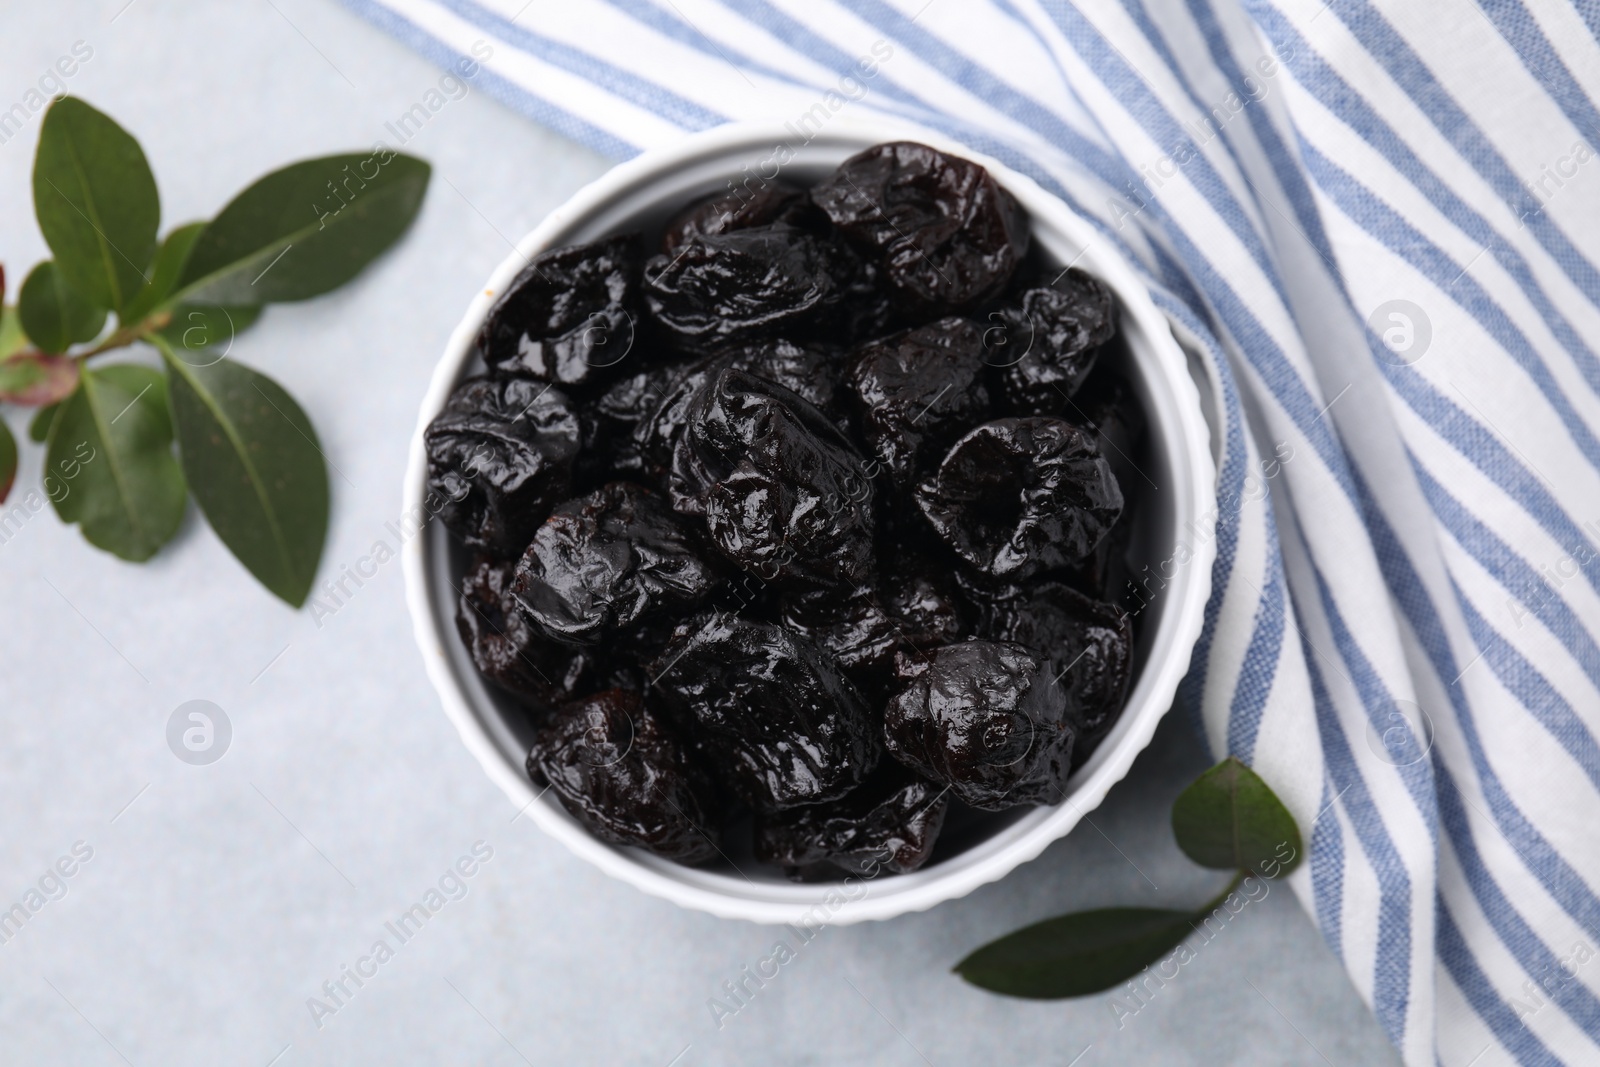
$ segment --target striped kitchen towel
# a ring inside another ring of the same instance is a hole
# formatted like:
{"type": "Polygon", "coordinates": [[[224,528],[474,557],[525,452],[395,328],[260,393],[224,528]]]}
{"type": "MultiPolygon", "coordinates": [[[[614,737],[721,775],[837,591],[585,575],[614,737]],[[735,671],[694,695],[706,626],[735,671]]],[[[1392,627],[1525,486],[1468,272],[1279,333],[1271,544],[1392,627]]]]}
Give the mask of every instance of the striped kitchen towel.
{"type": "Polygon", "coordinates": [[[787,117],[818,124],[840,110],[891,115],[937,129],[1032,176],[1096,226],[1144,274],[1179,338],[1207,373],[1220,448],[1214,591],[1182,700],[1198,714],[1211,748],[1253,764],[1309,828],[1309,861],[1291,881],[1407,1064],[1600,1063],[1600,773],[1600,161],[1600,4],[1502,0],[881,0],[345,0],[441,65],[488,55],[476,83],[534,119],[616,158],[734,118],[787,117]]]}

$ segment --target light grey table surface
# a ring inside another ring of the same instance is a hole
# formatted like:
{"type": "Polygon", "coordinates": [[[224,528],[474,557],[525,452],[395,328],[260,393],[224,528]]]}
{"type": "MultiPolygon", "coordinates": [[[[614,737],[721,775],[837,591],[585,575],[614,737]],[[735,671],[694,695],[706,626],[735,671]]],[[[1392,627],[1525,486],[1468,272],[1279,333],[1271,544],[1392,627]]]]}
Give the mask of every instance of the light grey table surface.
{"type": "MultiPolygon", "coordinates": [[[[825,931],[719,1030],[706,1001],[771,950],[772,931],[680,910],[599,874],[543,835],[487,780],[446,719],[415,654],[398,561],[388,563],[334,616],[317,620],[270,597],[231,558],[192,508],[177,539],[145,566],[103,555],[44,509],[0,543],[0,909],[22,900],[62,855],[93,853],[0,952],[0,1062],[7,1064],[643,1064],[1059,1064],[1396,1063],[1379,1029],[1286,887],[1251,905],[1138,1014],[1119,1020],[1108,996],[1045,1004],[997,998],[963,985],[948,968],[971,948],[1025,923],[1082,906],[1194,904],[1224,880],[1189,864],[1173,845],[1166,815],[1173,795],[1204,764],[1187,724],[1176,715],[1089,823],[1002,882],[921,915],[825,931]],[[493,855],[442,910],[332,1014],[316,1020],[307,1004],[478,841],[493,855]],[[215,701],[233,723],[230,750],[210,767],[180,763],[165,742],[169,714],[191,698],[215,701]]],[[[259,173],[304,156],[366,147],[440,79],[430,64],[340,7],[316,0],[7,3],[0,18],[0,111],[17,102],[79,40],[94,53],[66,83],[139,137],[161,184],[163,227],[208,215],[259,173]]],[[[398,515],[402,468],[420,397],[450,329],[507,246],[608,163],[475,92],[444,107],[407,147],[437,168],[421,218],[403,243],[347,289],[310,303],[271,308],[232,354],[282,381],[311,415],[335,472],[324,578],[363,555],[398,515]]],[[[0,148],[0,257],[14,286],[45,250],[28,205],[37,116],[0,148]]],[[[25,443],[17,496],[39,485],[40,447],[25,443]]]]}

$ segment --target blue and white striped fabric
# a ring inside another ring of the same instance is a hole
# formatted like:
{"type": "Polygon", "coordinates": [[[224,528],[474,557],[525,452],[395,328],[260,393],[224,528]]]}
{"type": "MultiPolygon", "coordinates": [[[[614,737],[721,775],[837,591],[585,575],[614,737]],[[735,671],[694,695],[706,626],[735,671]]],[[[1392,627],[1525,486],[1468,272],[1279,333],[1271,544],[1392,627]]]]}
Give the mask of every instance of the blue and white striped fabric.
{"type": "Polygon", "coordinates": [[[1518,0],[1102,0],[1077,6],[1053,0],[347,0],[442,65],[493,48],[476,83],[534,119],[618,158],[728,119],[878,111],[936,128],[1030,175],[1068,202],[1143,271],[1180,339],[1208,370],[1221,444],[1215,589],[1183,700],[1198,712],[1211,747],[1255,765],[1310,828],[1310,855],[1295,887],[1407,1064],[1600,1064],[1600,746],[1600,165],[1591,139],[1600,138],[1600,5],[1518,0]]]}

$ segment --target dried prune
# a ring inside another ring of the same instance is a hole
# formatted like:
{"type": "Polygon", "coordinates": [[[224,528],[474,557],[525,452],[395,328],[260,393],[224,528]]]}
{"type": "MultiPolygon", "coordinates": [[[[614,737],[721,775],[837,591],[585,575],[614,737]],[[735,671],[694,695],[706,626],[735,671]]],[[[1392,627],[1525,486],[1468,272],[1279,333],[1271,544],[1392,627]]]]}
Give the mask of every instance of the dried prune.
{"type": "Polygon", "coordinates": [[[994,577],[1020,577],[1077,562],[1090,552],[1120,514],[1123,502],[1117,482],[1091,434],[1063,420],[1049,417],[1002,418],[975,428],[952,447],[935,474],[916,489],[916,501],[927,520],[962,560],[994,577]]]}
{"type": "Polygon", "coordinates": [[[723,368],[695,394],[688,423],[675,451],[671,480],[675,508],[704,515],[710,539],[734,563],[767,581],[798,582],[821,586],[865,582],[873,567],[873,485],[862,473],[864,461],[849,440],[817,409],[784,387],[737,370],[723,368]]]}
{"type": "Polygon", "coordinates": [[[773,382],[790,390],[826,414],[835,417],[841,414],[838,401],[840,356],[817,342],[795,342],[781,337],[753,343],[728,353],[722,364],[773,382]]]}
{"type": "Polygon", "coordinates": [[[491,308],[477,343],[492,373],[523,375],[568,386],[586,382],[604,369],[620,364],[634,347],[639,316],[639,283],[642,255],[637,236],[628,235],[551,250],[537,256],[518,275],[491,308]]]}
{"type": "Polygon", "coordinates": [[[603,476],[610,473],[637,474],[644,469],[645,463],[638,441],[638,429],[654,412],[672,385],[686,371],[683,363],[666,363],[639,372],[615,382],[595,399],[585,412],[583,454],[579,459],[580,468],[587,462],[603,476]]]}
{"type": "Polygon", "coordinates": [[[1101,365],[1087,380],[1068,406],[1075,419],[1095,428],[1101,453],[1110,465],[1124,496],[1125,504],[1121,515],[1095,549],[1074,568],[1074,582],[1091,596],[1108,601],[1120,600],[1129,591],[1130,577],[1127,558],[1140,489],[1154,485],[1140,465],[1145,427],[1143,412],[1130,385],[1121,376],[1101,365]]]}
{"type": "Polygon", "coordinates": [[[880,744],[878,720],[837,664],[812,642],[780,626],[727,615],[708,614],[686,621],[652,668],[652,685],[663,694],[665,705],[695,741],[707,765],[756,809],[773,810],[836,799],[864,780],[879,760],[880,744]]]}
{"type": "Polygon", "coordinates": [[[877,587],[865,586],[849,589],[799,590],[779,598],[780,620],[785,626],[815,641],[845,669],[857,686],[877,706],[893,690],[895,655],[935,647],[960,639],[959,614],[951,584],[916,566],[889,570],[877,587]]]}
{"type": "Polygon", "coordinates": [[[702,560],[696,539],[656,495],[636,484],[613,481],[588,496],[559,505],[538,530],[517,566],[512,594],[533,623],[549,637],[577,644],[590,644],[622,631],[649,615],[673,608],[692,611],[712,593],[721,580],[715,569],[702,560]]]}
{"type": "Polygon", "coordinates": [[[973,308],[999,295],[1028,250],[1030,235],[1026,214],[983,167],[914,142],[895,142],[872,147],[845,161],[832,176],[812,188],[811,198],[850,241],[873,257],[884,270],[889,288],[900,307],[921,315],[973,308]]]}
{"type": "Polygon", "coordinates": [[[1051,804],[1063,799],[1076,732],[1062,688],[1053,681],[1050,661],[1014,643],[971,640],[934,650],[928,658],[901,657],[899,665],[905,688],[890,700],[884,715],[886,747],[892,756],[922,776],[949,788],[959,800],[982,810],[1001,810],[1024,804],[1051,804]]]}
{"type": "Polygon", "coordinates": [[[1129,490],[1154,485],[1137,465],[1145,434],[1144,414],[1131,385],[1119,374],[1102,366],[1096,373],[1092,374],[1069,406],[1070,419],[1095,430],[1101,451],[1110,465],[1126,496],[1132,496],[1129,490]]]}
{"type": "Polygon", "coordinates": [[[786,627],[814,641],[832,656],[865,694],[874,697],[891,681],[895,651],[909,647],[909,641],[899,621],[888,615],[874,589],[867,587],[848,591],[825,590],[805,592],[783,599],[781,621],[786,627]]]}
{"type": "MultiPolygon", "coordinates": [[[[674,370],[663,389],[660,398],[634,427],[632,446],[640,456],[644,472],[659,483],[666,481],[685,428],[689,423],[695,398],[710,377],[723,367],[718,358],[706,358],[698,361],[673,365],[674,370]]],[[[698,508],[683,508],[676,493],[671,493],[674,506],[692,512],[698,508]]]]}
{"type": "Polygon", "coordinates": [[[979,601],[977,632],[987,639],[1017,643],[1048,660],[1066,696],[1069,715],[1079,728],[1074,762],[1084,760],[1112,725],[1122,709],[1131,675],[1133,634],[1129,617],[1113,605],[1085,597],[1062,583],[1044,582],[1021,588],[1013,587],[1001,595],[979,601]]]}
{"type": "Polygon", "coordinates": [[[1031,241],[1026,213],[981,165],[903,141],[859,152],[811,190],[759,178],[689,203],[670,217],[648,262],[632,236],[546,252],[496,301],[477,340],[489,377],[465,382],[427,432],[430,504],[476,553],[461,586],[457,629],[481,674],[538,713],[527,770],[598,836],[694,864],[716,857],[722,829],[746,835],[754,817],[756,857],[803,881],[906,872],[926,862],[941,831],[955,849],[993,827],[980,812],[1062,800],[1067,777],[1108,733],[1131,685],[1135,615],[1122,593],[1141,482],[1143,415],[1136,393],[1115,371],[1126,364],[1110,291],[1090,275],[1060,269],[1031,241]]]}
{"type": "Polygon", "coordinates": [[[908,554],[906,558],[889,563],[882,584],[882,602],[885,608],[919,647],[954,643],[962,634],[963,615],[957,599],[955,586],[947,572],[936,570],[929,562],[908,554]]]}
{"type": "Polygon", "coordinates": [[[710,813],[715,799],[712,784],[665,725],[651,712],[638,692],[613,688],[563,707],[537,732],[527,762],[530,777],[546,783],[565,808],[597,837],[615,844],[637,846],[678,862],[692,865],[708,862],[719,854],[710,813]]]}
{"type": "Polygon", "coordinates": [[[884,765],[869,780],[841,800],[826,804],[805,806],[757,817],[755,851],[757,860],[781,866],[794,878],[843,873],[869,878],[885,873],[905,873],[915,870],[928,860],[949,806],[948,789],[918,778],[893,763],[884,765]]]}
{"type": "MultiPolygon", "coordinates": [[[[649,476],[665,481],[685,426],[690,422],[696,395],[723,369],[737,369],[786,387],[830,416],[838,415],[837,355],[816,343],[799,343],[779,338],[754,342],[693,363],[671,365],[658,381],[662,382],[658,399],[634,426],[631,450],[641,457],[642,468],[649,476]]],[[[699,512],[698,504],[680,500],[674,493],[674,504],[690,512],[699,512]]]]}
{"type": "Polygon", "coordinates": [[[1075,269],[1050,286],[1027,290],[1016,304],[1000,308],[990,316],[997,324],[985,333],[988,361],[994,368],[1000,396],[1014,413],[1025,415],[1060,414],[1094,368],[1101,348],[1115,333],[1114,311],[1109,291],[1100,281],[1075,269]]]}
{"type": "Polygon", "coordinates": [[[546,710],[575,698],[594,683],[599,669],[591,652],[544,639],[524,618],[510,592],[514,564],[479,554],[462,580],[456,619],[458,632],[478,671],[537,710],[546,710]]]}
{"type": "Polygon", "coordinates": [[[520,553],[550,509],[567,495],[580,442],[580,422],[562,391],[524,379],[492,380],[472,377],[458,387],[423,435],[429,462],[429,488],[449,501],[439,512],[442,521],[469,545],[507,556],[520,553]]]}
{"type": "Polygon", "coordinates": [[[942,456],[945,448],[966,430],[989,416],[989,395],[983,381],[984,352],[982,331],[970,320],[951,317],[866,344],[853,355],[847,378],[855,405],[856,420],[863,437],[896,484],[904,488],[916,478],[923,460],[942,456]]]}
{"type": "Polygon", "coordinates": [[[837,324],[851,293],[856,267],[837,245],[791,226],[780,223],[717,234],[692,236],[673,256],[658,255],[645,264],[644,292],[654,319],[675,343],[688,348],[708,348],[786,334],[798,336],[837,324]]]}
{"type": "Polygon", "coordinates": [[[718,234],[795,218],[806,203],[805,191],[786,182],[756,179],[741,184],[724,193],[715,193],[696,201],[673,216],[663,229],[661,251],[670,256],[695,237],[718,234]]]}

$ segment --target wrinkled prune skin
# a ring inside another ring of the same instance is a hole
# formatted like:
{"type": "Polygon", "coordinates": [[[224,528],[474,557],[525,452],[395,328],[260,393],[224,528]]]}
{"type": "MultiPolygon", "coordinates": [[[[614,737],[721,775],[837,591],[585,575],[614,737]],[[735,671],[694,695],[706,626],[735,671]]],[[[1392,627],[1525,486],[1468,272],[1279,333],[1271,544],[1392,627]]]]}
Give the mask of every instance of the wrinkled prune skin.
{"type": "Polygon", "coordinates": [[[989,417],[990,398],[984,382],[984,335],[972,320],[950,317],[866,344],[854,354],[847,377],[861,434],[897,486],[909,487],[927,460],[937,461],[947,447],[966,430],[989,417]]]}
{"type": "Polygon", "coordinates": [[[916,501],[924,516],[956,554],[986,575],[1013,579],[1078,562],[1088,555],[1119,516],[1124,502],[1117,482],[1090,432],[1054,417],[1026,417],[995,420],[975,428],[952,447],[934,476],[917,486],[916,501]]]}
{"type": "Polygon", "coordinates": [[[658,496],[639,485],[614,481],[587,496],[561,504],[539,528],[517,566],[512,594],[531,622],[549,638],[575,644],[592,644],[620,633],[646,617],[674,608],[688,612],[706,600],[723,580],[714,567],[705,562],[697,540],[658,496]]]}
{"type": "Polygon", "coordinates": [[[840,247],[787,224],[780,223],[691,238],[672,256],[658,255],[645,264],[644,293],[654,319],[674,343],[685,348],[706,350],[780,335],[803,336],[837,324],[852,294],[857,269],[840,247]]]}
{"type": "Polygon", "coordinates": [[[1101,450],[1128,497],[1130,488],[1151,484],[1138,471],[1135,458],[1141,452],[1146,426],[1144,414],[1131,385],[1117,372],[1102,367],[1087,380],[1069,408],[1070,419],[1095,430],[1101,450]]]}
{"type": "Polygon", "coordinates": [[[753,343],[728,353],[722,364],[773,382],[793,392],[835,420],[843,413],[839,400],[840,356],[818,342],[798,342],[780,338],[753,343]]]}
{"type": "Polygon", "coordinates": [[[781,605],[781,621],[784,626],[810,639],[831,655],[861,691],[875,702],[891,682],[895,653],[911,646],[899,620],[891,617],[871,587],[858,589],[809,591],[785,598],[781,605]]]}
{"type": "Polygon", "coordinates": [[[707,816],[715,802],[713,785],[635,690],[611,689],[563,706],[536,735],[526,765],[534,782],[545,782],[566,809],[598,838],[616,844],[640,847],[677,862],[692,865],[707,863],[719,855],[713,820],[707,816]]]}
{"type": "Polygon", "coordinates": [[[639,289],[642,255],[638,237],[631,234],[548,251],[535,257],[493,305],[477,340],[481,353],[493,375],[522,375],[563,385],[578,385],[623,362],[635,345],[640,306],[639,289]]]}
{"type": "Polygon", "coordinates": [[[581,436],[580,420],[562,391],[528,380],[471,378],[461,383],[423,435],[429,462],[429,490],[444,496],[449,501],[439,512],[442,521],[470,546],[508,557],[519,554],[552,507],[567,496],[581,436]]]}
{"type": "Polygon", "coordinates": [[[663,694],[665,706],[695,741],[705,764],[756,810],[771,811],[837,799],[859,784],[877,765],[881,748],[878,720],[838,665],[812,642],[780,626],[727,615],[702,614],[681,625],[673,641],[652,666],[652,686],[663,694]]]}
{"type": "Polygon", "coordinates": [[[603,472],[637,475],[644,469],[645,462],[637,441],[638,427],[651,416],[673,384],[686,368],[680,363],[666,363],[631,375],[612,384],[589,405],[584,422],[584,456],[580,458],[580,465],[592,458],[590,465],[603,472]]]}
{"type": "MultiPolygon", "coordinates": [[[[640,457],[642,470],[650,477],[666,482],[683,430],[693,417],[694,401],[706,384],[724,369],[741,370],[787,388],[835,420],[842,414],[837,398],[838,357],[823,346],[780,338],[753,342],[717,356],[686,364],[672,364],[670,374],[664,376],[659,398],[633,428],[632,450],[640,457]]],[[[674,505],[688,512],[698,512],[698,504],[681,500],[673,493],[674,505]]]]}
{"type": "MultiPolygon", "coordinates": [[[[640,456],[644,473],[659,483],[666,483],[685,429],[690,421],[695,400],[705,384],[724,366],[719,358],[712,357],[675,366],[675,371],[663,390],[660,399],[643,419],[635,425],[633,446],[640,456]]],[[[691,513],[697,508],[686,505],[669,486],[669,493],[675,508],[691,513]]]]}
{"type": "Polygon", "coordinates": [[[1127,555],[1141,491],[1153,485],[1140,466],[1145,430],[1144,415],[1131,386],[1121,376],[1101,365],[1083,386],[1068,408],[1075,419],[1095,429],[1101,453],[1110,465],[1125,498],[1122,514],[1089,555],[1073,569],[1074,582],[1079,588],[1097,599],[1116,602],[1132,594],[1127,555]]]}
{"type": "Polygon", "coordinates": [[[962,634],[964,619],[955,584],[946,570],[936,570],[931,563],[907,553],[905,559],[888,563],[882,586],[882,602],[889,615],[898,620],[906,633],[913,635],[919,647],[932,647],[957,642],[962,634]]]}
{"type": "Polygon", "coordinates": [[[866,782],[841,800],[757,816],[755,854],[757,860],[783,867],[795,880],[809,880],[817,876],[847,874],[870,879],[884,873],[907,873],[921,867],[930,856],[949,805],[947,789],[914,776],[891,762],[884,765],[866,782]]]}
{"type": "Polygon", "coordinates": [[[925,660],[902,656],[899,666],[905,688],[888,702],[884,716],[886,748],[894,758],[929,780],[949,787],[955,797],[975,808],[996,811],[1027,804],[1053,804],[1063,799],[1076,733],[1063,690],[1052,679],[1050,661],[1015,643],[973,640],[936,649],[925,660]]]}
{"type": "Polygon", "coordinates": [[[884,269],[888,287],[898,307],[919,317],[974,308],[1000,295],[1029,248],[1030,232],[1027,217],[1011,196],[981,166],[913,142],[896,142],[872,147],[843,162],[834,175],[812,188],[811,197],[845,236],[884,269]]]}
{"type": "Polygon", "coordinates": [[[513,563],[478,555],[462,580],[456,619],[458,632],[480,674],[512,693],[535,711],[544,711],[573,699],[592,686],[599,670],[592,653],[547,640],[526,621],[512,595],[513,563]]]}
{"type": "Polygon", "coordinates": [[[1000,328],[987,331],[988,360],[994,367],[999,395],[1010,411],[1023,415],[1055,415],[1071,409],[1066,405],[1094,369],[1102,346],[1114,336],[1116,328],[1111,293],[1102,283],[1081,271],[1072,270],[1052,287],[1033,288],[1023,293],[1018,303],[1004,307],[990,315],[1000,328]]]}
{"type": "Polygon", "coordinates": [[[1022,588],[1015,587],[979,602],[977,632],[986,639],[1019,644],[1047,660],[1066,696],[1069,714],[1079,729],[1073,764],[1085,759],[1113,725],[1124,704],[1132,671],[1133,634],[1129,615],[1109,603],[1090,599],[1059,582],[1042,582],[1022,588]]]}
{"type": "Polygon", "coordinates": [[[784,221],[796,222],[806,204],[805,191],[786,182],[757,179],[722,193],[715,193],[696,201],[675,215],[666,225],[662,236],[661,251],[669,257],[694,238],[719,234],[784,221]]]}
{"type": "Polygon", "coordinates": [[[880,706],[895,689],[894,665],[898,654],[913,654],[959,640],[959,616],[953,584],[941,581],[933,572],[914,568],[890,571],[876,587],[870,585],[849,589],[802,590],[779,597],[779,619],[785,626],[813,640],[834,658],[874,706],[880,706]]]}
{"type": "Polygon", "coordinates": [[[738,370],[722,369],[696,392],[686,427],[676,448],[670,477],[673,505],[683,512],[703,515],[711,542],[733,563],[766,581],[826,586],[863,583],[873,570],[873,484],[863,473],[865,461],[849,440],[817,409],[784,387],[738,370]]]}
{"type": "Polygon", "coordinates": [[[527,770],[598,836],[693,864],[714,860],[725,829],[735,858],[750,848],[794,879],[816,881],[910,871],[927,862],[939,833],[956,849],[992,829],[983,812],[1062,800],[1066,779],[1113,729],[1131,683],[1142,593],[1126,562],[1145,477],[1144,415],[1136,392],[1116,371],[1128,365],[1109,289],[1032,245],[1026,213],[979,165],[905,141],[861,151],[811,190],[755,178],[683,206],[668,220],[653,258],[630,236],[547,252],[499,297],[477,339],[488,377],[464,383],[426,434],[429,504],[476,553],[461,580],[457,629],[481,675],[527,707],[535,734],[527,770]]]}

